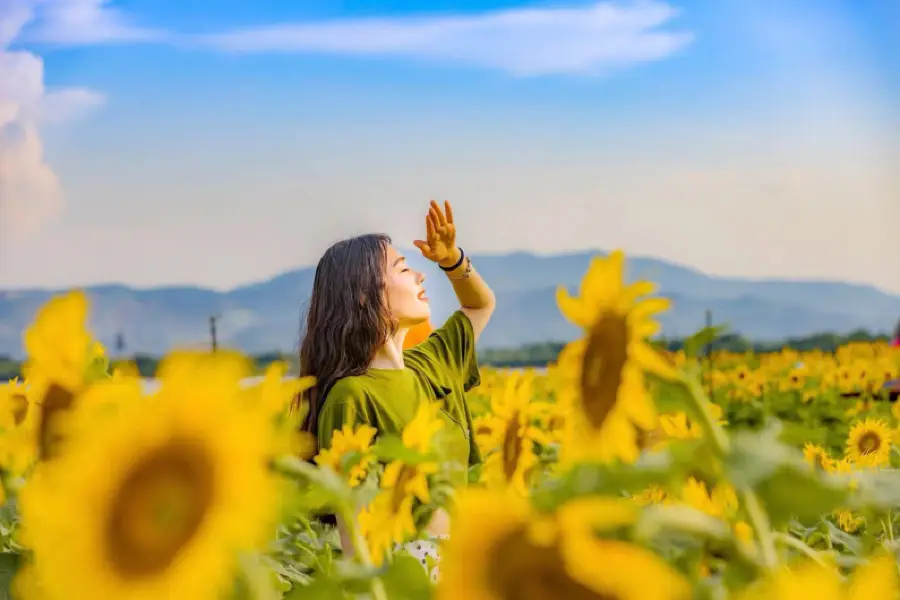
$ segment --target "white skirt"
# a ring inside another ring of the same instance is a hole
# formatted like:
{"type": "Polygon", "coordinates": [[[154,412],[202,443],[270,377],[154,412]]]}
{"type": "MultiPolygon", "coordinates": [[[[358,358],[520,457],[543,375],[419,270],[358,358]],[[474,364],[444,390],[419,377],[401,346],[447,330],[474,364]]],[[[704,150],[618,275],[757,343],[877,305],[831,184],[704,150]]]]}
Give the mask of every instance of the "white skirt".
{"type": "Polygon", "coordinates": [[[439,577],[440,547],[440,543],[444,540],[448,539],[446,535],[413,541],[402,545],[402,548],[421,563],[433,582],[437,582],[439,577]],[[434,566],[429,569],[429,559],[434,566]]]}

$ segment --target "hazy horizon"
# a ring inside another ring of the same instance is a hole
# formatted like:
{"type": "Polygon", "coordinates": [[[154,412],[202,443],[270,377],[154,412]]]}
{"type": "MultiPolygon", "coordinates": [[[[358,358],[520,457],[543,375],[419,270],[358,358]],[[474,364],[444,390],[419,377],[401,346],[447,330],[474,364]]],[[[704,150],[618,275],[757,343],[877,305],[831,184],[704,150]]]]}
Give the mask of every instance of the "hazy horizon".
{"type": "MultiPolygon", "coordinates": [[[[145,290],[167,288],[193,287],[210,290],[220,293],[226,293],[249,286],[268,282],[277,277],[293,272],[316,268],[314,264],[302,264],[262,277],[252,278],[229,287],[218,287],[193,283],[164,282],[147,285],[132,284],[125,281],[100,281],[84,284],[73,284],[56,287],[52,286],[25,286],[0,288],[0,292],[59,291],[71,289],[83,289],[110,286],[122,286],[135,290],[145,290]]],[[[696,272],[717,279],[738,279],[750,282],[824,283],[832,283],[872,287],[885,294],[900,297],[900,293],[883,288],[870,282],[839,279],[792,277],[743,277],[713,273],[682,263],[657,256],[638,254],[628,254],[625,260],[638,259],[647,259],[663,261],[673,266],[696,272]]],[[[592,254],[606,254],[610,250],[597,248],[585,248],[554,252],[540,252],[521,250],[473,253],[474,257],[500,257],[524,254],[546,258],[592,254]]],[[[401,248],[400,251],[406,254],[418,251],[414,248],[401,248]]]]}
{"type": "Polygon", "coordinates": [[[784,0],[598,2],[594,0],[438,0],[423,7],[405,0],[252,3],[224,0],[205,12],[202,0],[58,0],[21,0],[0,6],[0,254],[0,289],[59,288],[115,282],[137,287],[192,285],[222,290],[313,263],[333,240],[369,231],[386,231],[404,248],[420,235],[428,199],[450,199],[457,213],[460,244],[473,254],[512,252],[565,253],[596,247],[655,257],[717,276],[842,281],[869,284],[900,295],[900,77],[900,3],[784,0]]]}

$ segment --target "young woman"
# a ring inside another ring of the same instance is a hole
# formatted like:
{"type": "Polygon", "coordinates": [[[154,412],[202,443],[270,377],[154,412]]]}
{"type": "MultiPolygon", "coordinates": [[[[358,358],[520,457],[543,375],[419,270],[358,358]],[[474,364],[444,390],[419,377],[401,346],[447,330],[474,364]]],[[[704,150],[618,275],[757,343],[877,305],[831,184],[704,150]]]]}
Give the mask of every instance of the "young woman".
{"type": "MultiPolygon", "coordinates": [[[[317,265],[304,335],[300,348],[301,375],[315,375],[318,384],[306,394],[310,409],[303,429],[315,433],[320,449],[329,447],[333,433],[346,425],[370,424],[380,434],[399,434],[423,402],[439,402],[448,435],[447,446],[462,468],[453,476],[460,486],[466,483],[466,467],[481,461],[472,431],[472,421],[465,393],[480,381],[474,346],[495,308],[495,296],[474,268],[471,261],[456,244],[456,229],[450,204],[445,202],[444,210],[433,200],[425,220],[426,239],[413,242],[424,257],[438,264],[451,282],[461,308],[421,343],[403,350],[407,333],[431,318],[423,274],[412,270],[386,235],[366,235],[338,242],[327,250],[317,265]]],[[[448,525],[447,515],[439,510],[427,529],[435,538],[447,535],[448,525]]]]}

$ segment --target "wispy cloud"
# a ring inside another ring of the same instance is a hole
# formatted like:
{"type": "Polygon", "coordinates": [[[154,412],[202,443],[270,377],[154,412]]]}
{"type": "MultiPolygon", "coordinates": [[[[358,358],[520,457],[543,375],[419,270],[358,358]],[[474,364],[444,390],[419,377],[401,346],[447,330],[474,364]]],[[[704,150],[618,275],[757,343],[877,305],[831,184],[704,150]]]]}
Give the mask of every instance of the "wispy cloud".
{"type": "Polygon", "coordinates": [[[43,125],[75,118],[102,103],[105,98],[97,92],[82,88],[47,90],[44,85],[44,68],[42,59],[29,51],[11,51],[10,47],[19,37],[22,31],[36,16],[39,3],[20,0],[0,1],[0,124],[0,233],[5,238],[20,239],[33,233],[58,214],[63,205],[63,197],[57,177],[44,159],[39,129],[43,125]]]}
{"type": "Polygon", "coordinates": [[[124,14],[110,5],[110,0],[6,0],[13,5],[26,5],[30,7],[31,18],[21,34],[26,42],[65,45],[87,45],[132,42],[160,41],[167,35],[164,31],[137,26],[124,14]]]}
{"type": "Polygon", "coordinates": [[[674,54],[692,41],[690,32],[664,29],[679,13],[669,4],[649,0],[630,3],[596,2],[584,7],[503,10],[474,15],[358,19],[272,25],[202,36],[194,40],[206,47],[234,53],[297,53],[396,57],[498,69],[517,75],[541,75],[555,73],[598,75],[639,63],[661,59],[674,54]]]}

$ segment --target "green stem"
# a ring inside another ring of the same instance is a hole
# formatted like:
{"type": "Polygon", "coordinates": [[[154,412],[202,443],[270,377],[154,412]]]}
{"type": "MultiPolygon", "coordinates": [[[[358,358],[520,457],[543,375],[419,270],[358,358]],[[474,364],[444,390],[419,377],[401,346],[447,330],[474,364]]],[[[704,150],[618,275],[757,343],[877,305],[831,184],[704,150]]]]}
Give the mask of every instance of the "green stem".
{"type": "Polygon", "coordinates": [[[778,565],[778,558],[774,542],[774,536],[768,516],[762,506],[756,493],[749,489],[745,489],[740,492],[749,521],[756,533],[761,549],[762,560],[767,569],[774,570],[778,565]]]}
{"type": "Polygon", "coordinates": [[[884,533],[889,541],[893,543],[894,539],[892,517],[891,511],[887,511],[884,518],[880,519],[881,526],[884,533]]]}
{"type": "MultiPolygon", "coordinates": [[[[359,532],[354,508],[347,498],[348,492],[344,483],[336,484],[331,483],[321,470],[317,467],[293,457],[283,457],[275,460],[272,465],[277,471],[301,481],[310,481],[322,485],[336,497],[335,508],[336,513],[343,522],[348,534],[355,557],[366,567],[375,567],[367,545],[359,532]],[[336,485],[341,489],[329,489],[328,484],[336,485]]],[[[372,592],[374,600],[387,600],[386,590],[380,578],[374,577],[371,583],[372,592]]]]}
{"type": "Polygon", "coordinates": [[[683,383],[687,389],[692,406],[693,412],[706,438],[711,442],[716,453],[720,456],[726,456],[730,449],[729,441],[723,429],[714,419],[708,407],[709,401],[702,387],[694,377],[688,377],[683,383]]]}
{"type": "Polygon", "coordinates": [[[802,541],[791,535],[778,532],[773,533],[773,539],[802,553],[823,567],[828,565],[820,556],[818,552],[802,541]]]}
{"type": "MultiPolygon", "coordinates": [[[[365,567],[373,567],[374,565],[366,543],[359,531],[356,525],[356,520],[351,510],[342,510],[344,524],[348,531],[354,553],[365,567]]],[[[378,577],[374,577],[371,582],[371,587],[374,600],[387,600],[387,595],[382,580],[378,577]]]]}

